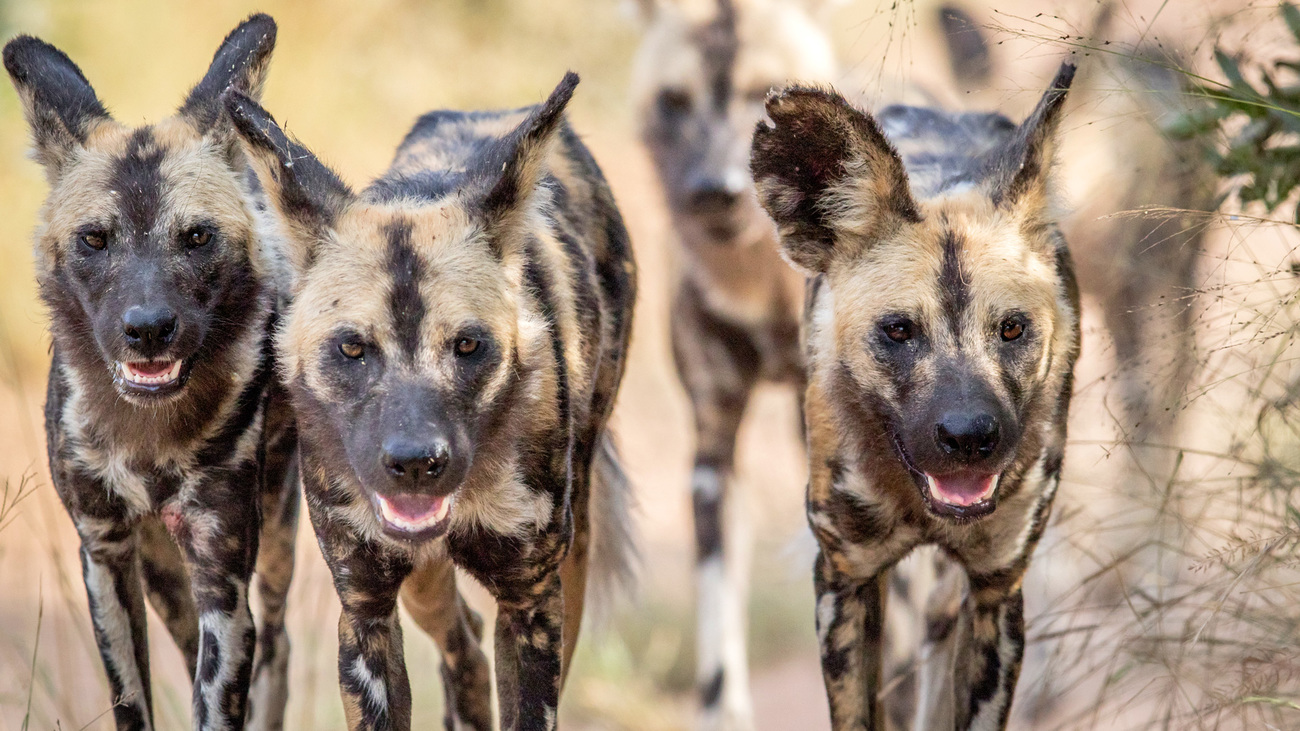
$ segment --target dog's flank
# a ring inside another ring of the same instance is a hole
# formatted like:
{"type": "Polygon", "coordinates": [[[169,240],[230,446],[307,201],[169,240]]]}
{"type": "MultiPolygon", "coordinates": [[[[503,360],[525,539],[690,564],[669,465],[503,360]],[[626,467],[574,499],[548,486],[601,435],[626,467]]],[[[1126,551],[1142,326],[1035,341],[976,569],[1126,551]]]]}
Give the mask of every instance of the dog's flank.
{"type": "Polygon", "coordinates": [[[209,69],[173,117],[131,129],[112,119],[79,69],[60,50],[23,35],[6,44],[3,59],[33,133],[34,156],[44,166],[51,187],[34,238],[39,292],[50,316],[53,351],[45,416],[51,475],[81,539],[81,557],[95,635],[110,682],[118,728],[153,728],[144,608],[146,594],[181,649],[194,680],[193,713],[195,729],[243,728],[254,658],[254,630],[246,599],[254,564],[278,581],[262,584],[263,630],[256,684],[280,689],[259,698],[263,728],[278,727],[283,716],[287,644],[283,631],[283,605],[292,564],[292,511],[261,523],[259,501],[295,502],[293,421],[285,397],[274,390],[268,329],[277,295],[265,279],[258,231],[248,212],[241,151],[220,108],[219,93],[228,87],[259,92],[277,31],[270,17],[255,14],[224,39],[209,69]],[[258,558],[260,524],[263,542],[282,547],[258,558]]]}
{"type": "Polygon", "coordinates": [[[714,0],[699,2],[646,0],[642,5],[646,31],[635,65],[633,89],[642,135],[662,184],[683,262],[673,301],[671,337],[676,368],[692,404],[697,443],[692,481],[697,563],[697,678],[701,728],[747,728],[753,725],[745,644],[748,564],[743,512],[734,508],[736,432],[754,388],[763,380],[785,383],[802,392],[802,361],[798,337],[804,279],[781,262],[773,227],[756,200],[748,165],[750,136],[762,116],[764,95],[794,79],[830,81],[835,70],[829,37],[813,17],[823,2],[714,0]]]}
{"type": "Polygon", "coordinates": [[[930,623],[937,634],[961,626],[953,678],[922,678],[922,687],[951,686],[956,727],[983,729],[1005,726],[1023,650],[1024,625],[1020,583],[1046,521],[1060,475],[1072,374],[1079,343],[1078,296],[1067,251],[1053,212],[1051,177],[1057,125],[1075,67],[1066,64],[1029,118],[1018,126],[996,115],[960,115],[925,109],[887,107],[876,120],[829,90],[796,86],[768,98],[769,123],[760,123],[754,135],[752,165],[760,199],[777,224],[785,257],[811,277],[805,323],[809,383],[805,406],[810,452],[809,519],[821,549],[816,566],[817,626],[834,727],[883,729],[880,688],[884,595],[891,566],[918,545],[935,544],[965,568],[971,584],[968,617],[930,623]]]}
{"type": "Polygon", "coordinates": [[[409,729],[411,699],[396,608],[398,596],[442,650],[448,728],[491,728],[490,690],[480,619],[457,594],[452,561],[486,586],[498,602],[496,665],[501,725],[505,728],[554,728],[559,695],[582,615],[588,568],[627,566],[625,487],[605,428],[624,367],[636,278],[626,231],[600,170],[563,118],[578,77],[569,74],[542,105],[517,111],[433,112],[421,117],[399,147],[387,174],[355,193],[246,95],[232,91],[225,101],[269,200],[289,231],[285,254],[293,269],[293,300],[276,343],[300,421],[304,484],[311,518],[341,599],[339,678],[351,729],[409,729]]]}

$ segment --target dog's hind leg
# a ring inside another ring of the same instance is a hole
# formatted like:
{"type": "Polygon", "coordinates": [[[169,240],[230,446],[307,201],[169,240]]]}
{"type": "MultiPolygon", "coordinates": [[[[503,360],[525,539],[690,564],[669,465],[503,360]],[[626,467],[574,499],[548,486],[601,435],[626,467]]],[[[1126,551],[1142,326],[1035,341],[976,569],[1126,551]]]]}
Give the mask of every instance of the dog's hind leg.
{"type": "Polygon", "coordinates": [[[286,603],[295,564],[295,542],[299,512],[299,477],[296,453],[297,434],[291,423],[267,425],[269,437],[264,460],[261,502],[262,521],[255,577],[257,604],[257,638],[249,696],[248,730],[275,731],[282,728],[289,690],[288,668],[290,644],[285,625],[286,603]]]}
{"type": "Polygon", "coordinates": [[[188,573],[178,546],[168,533],[162,521],[154,517],[147,517],[139,524],[141,567],[148,601],[164,624],[183,655],[191,680],[195,674],[199,643],[198,620],[188,573]]]}
{"type": "Polygon", "coordinates": [[[757,378],[760,356],[744,331],[720,320],[703,308],[701,296],[687,283],[678,298],[672,336],[677,365],[693,407],[697,438],[692,490],[697,556],[697,678],[701,707],[698,727],[708,729],[746,729],[754,726],[749,691],[746,647],[749,537],[733,493],[736,434],[757,378]]]}
{"type": "Polygon", "coordinates": [[[480,645],[484,623],[475,611],[468,606],[457,590],[454,567],[451,561],[444,558],[418,566],[403,584],[400,593],[403,605],[419,627],[432,637],[440,649],[442,660],[441,672],[445,697],[445,728],[454,731],[468,729],[488,731],[492,728],[491,677],[486,655],[480,645]]]}

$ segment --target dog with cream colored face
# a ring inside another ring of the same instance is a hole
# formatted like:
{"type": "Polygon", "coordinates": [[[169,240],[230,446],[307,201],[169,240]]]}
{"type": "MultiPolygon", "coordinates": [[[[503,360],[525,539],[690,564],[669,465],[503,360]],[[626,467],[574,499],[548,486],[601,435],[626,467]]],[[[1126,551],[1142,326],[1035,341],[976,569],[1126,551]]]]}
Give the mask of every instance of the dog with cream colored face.
{"type": "MultiPolygon", "coordinates": [[[[781,384],[801,393],[805,381],[798,334],[805,282],[781,260],[773,226],[757,200],[748,167],[750,140],[768,92],[792,81],[831,82],[837,68],[825,18],[834,0],[638,0],[646,30],[635,63],[631,90],[643,141],[652,158],[668,206],[681,272],[672,297],[671,335],[675,367],[691,403],[696,439],[692,486],[697,591],[696,672],[700,728],[739,731],[754,727],[747,663],[748,535],[744,510],[736,509],[736,436],[752,394],[762,382],[781,384]]],[[[787,424],[793,436],[799,424],[787,424]]]]}
{"type": "Polygon", "coordinates": [[[293,278],[293,301],[276,341],[300,423],[304,484],[310,515],[341,601],[339,678],[350,729],[410,729],[411,699],[397,608],[398,598],[442,650],[447,728],[493,729],[488,661],[479,646],[483,625],[457,591],[453,565],[463,568],[497,599],[496,666],[500,726],[507,729],[554,729],[560,692],[580,627],[590,567],[594,585],[625,573],[630,546],[625,483],[613,453],[607,424],[624,368],[637,281],[630,243],[611,193],[596,163],[563,118],[578,79],[570,73],[543,104],[517,111],[435,111],[421,117],[401,144],[387,173],[357,193],[304,147],[287,138],[266,110],[234,91],[225,101],[269,199],[288,233],[285,250],[293,278]]]}
{"type": "Polygon", "coordinates": [[[1057,223],[1050,184],[1056,131],[1075,66],[1065,64],[1029,118],[1018,125],[994,113],[958,113],[897,105],[870,116],[824,88],[791,87],[767,99],[770,122],[760,123],[753,139],[752,166],[761,201],[778,226],[785,258],[810,278],[804,324],[809,383],[804,410],[809,432],[808,514],[820,551],[815,568],[816,612],[824,675],[835,729],[885,729],[880,698],[886,588],[893,565],[919,545],[933,544],[965,569],[970,587],[953,654],[930,659],[921,670],[923,728],[995,729],[1005,727],[1024,649],[1022,579],[1044,528],[1060,477],[1073,370],[1079,347],[1079,306],[1070,257],[1057,223]]]}
{"type": "Polygon", "coordinates": [[[292,570],[298,499],[294,423],[286,394],[276,385],[269,333],[280,295],[239,143],[220,104],[220,94],[229,87],[259,95],[277,34],[272,18],[258,14],[236,27],[219,47],[208,70],[175,114],[154,124],[129,127],[111,118],[80,69],[59,49],[27,35],[6,44],[3,59],[33,133],[34,156],[44,167],[51,187],[34,238],[40,296],[49,313],[53,347],[46,408],[47,445],[53,483],[76,526],[95,636],[114,698],[113,716],[119,729],[154,728],[146,631],[146,596],[178,644],[193,679],[194,729],[280,728],[287,699],[288,640],[284,632],[285,601],[292,570]],[[255,565],[262,608],[256,633],[248,602],[255,565]]]}

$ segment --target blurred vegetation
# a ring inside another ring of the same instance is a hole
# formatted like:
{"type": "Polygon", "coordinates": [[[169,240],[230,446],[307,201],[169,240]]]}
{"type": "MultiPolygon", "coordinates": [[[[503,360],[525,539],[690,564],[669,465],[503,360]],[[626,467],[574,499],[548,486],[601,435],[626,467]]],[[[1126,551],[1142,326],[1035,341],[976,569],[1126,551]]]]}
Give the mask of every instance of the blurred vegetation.
{"type": "Polygon", "coordinates": [[[1300,78],[1300,9],[1284,1],[1277,8],[1295,43],[1280,59],[1252,64],[1244,70],[1241,58],[1220,47],[1215,47],[1214,56],[1225,83],[1194,77],[1190,92],[1207,102],[1177,118],[1168,128],[1172,135],[1185,139],[1221,136],[1227,140],[1222,149],[1209,146],[1210,158],[1220,176],[1238,182],[1230,189],[1243,207],[1260,202],[1270,214],[1289,202],[1295,208],[1290,219],[1300,225],[1300,205],[1291,199],[1292,193],[1300,183],[1300,78]],[[1248,74],[1259,77],[1257,82],[1247,79],[1248,74]]]}

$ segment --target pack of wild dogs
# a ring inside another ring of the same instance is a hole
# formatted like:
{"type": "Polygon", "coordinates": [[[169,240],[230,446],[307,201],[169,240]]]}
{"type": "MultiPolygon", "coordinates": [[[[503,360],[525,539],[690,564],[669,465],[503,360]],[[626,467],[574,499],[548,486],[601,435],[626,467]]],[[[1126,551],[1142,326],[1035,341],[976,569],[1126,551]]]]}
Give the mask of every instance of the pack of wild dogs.
{"type": "MultiPolygon", "coordinates": [[[[356,189],[285,131],[259,102],[278,28],[260,13],[233,29],[173,117],[134,128],[114,120],[71,58],[34,36],[9,40],[3,54],[50,188],[35,231],[36,271],[54,342],[45,417],[51,479],[76,528],[91,619],[121,730],[154,728],[146,634],[146,599],[181,649],[191,674],[194,729],[282,728],[289,688],[285,616],[300,492],[341,603],[337,679],[351,729],[410,729],[411,699],[397,600],[440,648],[447,729],[553,729],[589,591],[628,582],[635,561],[627,485],[608,426],[626,364],[638,278],[629,236],[605,177],[564,114],[579,81],[571,72],[538,105],[499,111],[431,111],[415,121],[383,176],[356,189]],[[493,665],[485,654],[483,621],[457,591],[456,567],[485,587],[498,603],[493,665]]],[[[1079,284],[1115,278],[1074,271],[1054,193],[1059,130],[1076,66],[1063,62],[1028,118],[900,105],[869,113],[829,86],[837,66],[812,2],[714,2],[704,14],[649,0],[641,6],[646,32],[633,80],[638,113],[686,265],[673,293],[672,351],[694,414],[696,445],[692,483],[698,575],[698,722],[701,728],[752,728],[745,647],[745,552],[735,545],[736,433],[750,396],[761,381],[789,383],[801,397],[808,459],[807,516],[818,545],[812,602],[834,728],[1005,728],[1025,647],[1023,583],[1061,477],[1073,367],[1080,348],[1079,284]],[[921,628],[900,652],[923,658],[904,689],[885,692],[901,635],[885,629],[887,594],[902,596],[895,621],[921,628]],[[891,568],[919,545],[940,547],[926,566],[936,590],[910,611],[909,581],[891,568]]],[[[944,13],[954,70],[965,84],[987,82],[990,49],[964,14],[944,13]]],[[[1139,348],[1127,301],[1107,325],[1139,348]]],[[[1113,242],[1107,262],[1133,254],[1144,234],[1113,242]]]]}

